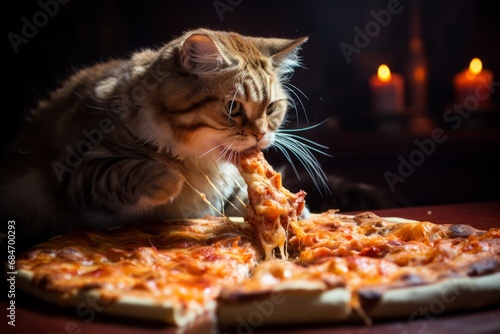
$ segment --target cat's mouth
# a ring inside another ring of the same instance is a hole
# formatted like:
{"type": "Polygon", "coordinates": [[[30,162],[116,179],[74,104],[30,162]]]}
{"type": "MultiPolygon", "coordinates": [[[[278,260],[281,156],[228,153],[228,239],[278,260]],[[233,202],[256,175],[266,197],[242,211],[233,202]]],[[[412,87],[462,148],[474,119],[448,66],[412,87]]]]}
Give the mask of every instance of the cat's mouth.
{"type": "Polygon", "coordinates": [[[220,155],[221,159],[233,164],[237,164],[239,163],[240,155],[242,154],[246,154],[252,151],[256,151],[260,150],[259,146],[257,145],[253,145],[255,146],[248,147],[248,148],[236,149],[225,148],[221,149],[221,153],[220,155]]]}
{"type": "Polygon", "coordinates": [[[221,143],[217,145],[203,155],[209,154],[213,156],[217,161],[226,161],[232,163],[234,163],[239,160],[239,155],[250,151],[257,150],[261,150],[265,149],[270,146],[270,141],[263,139],[256,141],[255,139],[251,140],[246,139],[239,141],[241,140],[232,141],[228,143],[221,143]]]}

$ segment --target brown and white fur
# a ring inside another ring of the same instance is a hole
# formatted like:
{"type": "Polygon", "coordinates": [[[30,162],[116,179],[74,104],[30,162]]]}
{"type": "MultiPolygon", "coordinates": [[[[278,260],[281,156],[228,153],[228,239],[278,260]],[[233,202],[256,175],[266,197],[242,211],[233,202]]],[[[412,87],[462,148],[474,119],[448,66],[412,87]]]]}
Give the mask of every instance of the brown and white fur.
{"type": "Polygon", "coordinates": [[[33,111],[24,130],[2,163],[1,185],[1,215],[17,219],[19,233],[29,235],[62,233],[84,223],[100,229],[142,220],[197,217],[217,213],[202,197],[226,214],[235,214],[235,207],[243,207],[236,197],[245,198],[243,183],[231,160],[241,151],[257,146],[263,149],[273,144],[276,132],[285,118],[289,98],[283,85],[297,64],[296,50],[307,38],[295,40],[247,37],[234,33],[199,29],[187,33],[156,50],[146,50],[133,54],[130,59],[110,61],[79,71],[33,111]]]}

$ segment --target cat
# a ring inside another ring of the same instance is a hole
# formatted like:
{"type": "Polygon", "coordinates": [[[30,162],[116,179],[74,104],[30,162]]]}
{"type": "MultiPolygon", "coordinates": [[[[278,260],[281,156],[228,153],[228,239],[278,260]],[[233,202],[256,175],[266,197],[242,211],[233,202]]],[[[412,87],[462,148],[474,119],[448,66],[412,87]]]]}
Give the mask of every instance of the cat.
{"type": "Polygon", "coordinates": [[[239,152],[254,147],[265,149],[275,143],[278,131],[286,119],[289,97],[285,85],[299,64],[298,51],[307,38],[289,39],[250,37],[231,32],[198,29],[187,32],[156,50],[147,49],[133,54],[127,60],[114,60],[83,69],[73,75],[45,100],[40,102],[28,118],[26,126],[2,162],[0,185],[2,215],[16,220],[18,234],[29,236],[64,233],[83,225],[95,228],[105,228],[153,219],[197,218],[209,214],[242,215],[246,196],[244,184],[233,163],[239,152]]]}

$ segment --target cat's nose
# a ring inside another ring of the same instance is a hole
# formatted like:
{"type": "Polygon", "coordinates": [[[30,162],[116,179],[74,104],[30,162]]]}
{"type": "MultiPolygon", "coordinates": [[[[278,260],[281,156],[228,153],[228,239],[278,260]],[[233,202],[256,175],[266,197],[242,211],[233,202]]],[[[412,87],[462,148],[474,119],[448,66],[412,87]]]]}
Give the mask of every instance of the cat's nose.
{"type": "Polygon", "coordinates": [[[261,140],[264,137],[265,133],[266,132],[261,132],[257,133],[254,133],[255,138],[256,136],[257,142],[261,140]]]}

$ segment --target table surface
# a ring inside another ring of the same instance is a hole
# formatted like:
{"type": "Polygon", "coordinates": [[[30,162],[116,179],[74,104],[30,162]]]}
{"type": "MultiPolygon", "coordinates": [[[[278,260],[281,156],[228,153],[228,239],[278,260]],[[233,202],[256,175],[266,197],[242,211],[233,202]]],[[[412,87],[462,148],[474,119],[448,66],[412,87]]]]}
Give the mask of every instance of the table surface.
{"type": "MultiPolygon", "coordinates": [[[[112,317],[97,313],[93,318],[91,314],[78,315],[76,308],[61,308],[44,302],[16,290],[15,304],[16,308],[16,327],[8,326],[5,314],[7,306],[7,293],[3,293],[0,303],[0,307],[3,311],[0,328],[2,333],[47,333],[58,334],[62,333],[75,334],[100,333],[104,334],[171,333],[237,333],[239,328],[225,329],[219,329],[214,326],[203,323],[180,329],[165,325],[112,317]]],[[[298,334],[308,333],[312,334],[335,333],[397,333],[401,334],[416,333],[420,334],[425,333],[500,333],[500,306],[495,306],[490,308],[450,314],[446,314],[430,318],[426,321],[422,320],[413,322],[408,319],[402,319],[378,322],[368,327],[361,324],[340,324],[296,326],[289,328],[254,328],[250,331],[243,329],[238,332],[244,333],[293,333],[298,334]]],[[[401,217],[418,220],[425,220],[440,224],[468,224],[477,228],[484,229],[500,226],[500,202],[460,204],[379,210],[372,211],[380,216],[389,217],[401,217]]]]}

